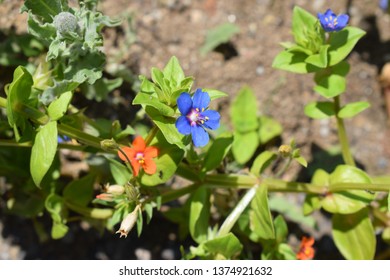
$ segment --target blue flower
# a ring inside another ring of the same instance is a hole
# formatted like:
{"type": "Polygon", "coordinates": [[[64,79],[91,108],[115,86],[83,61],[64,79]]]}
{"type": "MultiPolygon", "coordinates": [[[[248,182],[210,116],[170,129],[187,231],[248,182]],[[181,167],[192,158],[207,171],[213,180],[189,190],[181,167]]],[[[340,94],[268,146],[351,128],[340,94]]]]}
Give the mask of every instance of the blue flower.
{"type": "Polygon", "coordinates": [[[62,143],[67,142],[71,140],[68,136],[63,135],[59,135],[57,138],[58,143],[62,143]]]}
{"type": "Polygon", "coordinates": [[[325,14],[318,13],[318,18],[324,30],[327,32],[339,31],[346,27],[346,24],[347,26],[349,20],[349,16],[346,14],[342,14],[338,16],[335,15],[331,9],[328,9],[325,13],[325,14]]]}
{"type": "Polygon", "coordinates": [[[209,136],[205,129],[215,130],[219,127],[220,115],[216,110],[207,110],[210,102],[210,98],[208,93],[201,90],[202,89],[197,89],[192,98],[189,93],[184,92],[177,98],[177,103],[179,110],[182,115],[176,120],[176,127],[181,134],[187,135],[191,134],[193,143],[197,147],[203,147],[209,142],[209,136]]]}
{"type": "Polygon", "coordinates": [[[380,1],[379,5],[381,9],[386,10],[388,9],[388,0],[380,0],[380,1]]]}

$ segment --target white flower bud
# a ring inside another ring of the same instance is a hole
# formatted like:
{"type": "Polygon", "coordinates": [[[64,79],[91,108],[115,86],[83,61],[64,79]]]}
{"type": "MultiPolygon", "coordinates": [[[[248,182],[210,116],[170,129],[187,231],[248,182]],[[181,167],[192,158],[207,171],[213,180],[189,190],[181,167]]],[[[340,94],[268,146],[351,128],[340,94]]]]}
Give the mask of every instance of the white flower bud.
{"type": "Polygon", "coordinates": [[[122,195],[125,191],[125,190],[124,186],[118,185],[107,185],[105,188],[105,192],[109,194],[116,195],[122,195]]]}
{"type": "Polygon", "coordinates": [[[120,226],[120,229],[115,233],[120,233],[120,238],[123,236],[127,237],[128,233],[129,233],[136,223],[138,216],[138,211],[140,211],[141,207],[140,205],[137,205],[133,211],[134,212],[129,213],[123,220],[120,226]]]}

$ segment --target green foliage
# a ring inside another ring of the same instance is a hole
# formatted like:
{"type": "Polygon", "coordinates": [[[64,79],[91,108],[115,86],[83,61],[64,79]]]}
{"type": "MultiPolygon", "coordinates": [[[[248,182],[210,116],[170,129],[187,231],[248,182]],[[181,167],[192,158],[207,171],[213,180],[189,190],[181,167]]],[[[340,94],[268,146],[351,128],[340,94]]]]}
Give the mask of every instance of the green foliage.
{"type": "Polygon", "coordinates": [[[210,213],[210,193],[208,189],[204,186],[200,186],[191,196],[189,222],[189,231],[192,237],[197,243],[201,243],[207,240],[209,219],[210,213]]]}
{"type": "Polygon", "coordinates": [[[45,175],[49,169],[54,159],[56,152],[58,143],[57,140],[58,133],[57,128],[57,123],[53,121],[41,127],[36,135],[33,147],[31,152],[30,167],[31,174],[35,184],[39,187],[42,180],[45,175]]]}
{"type": "Polygon", "coordinates": [[[206,250],[211,254],[214,255],[213,259],[230,259],[239,254],[243,248],[243,247],[239,240],[234,234],[230,233],[226,235],[221,237],[217,237],[211,240],[206,241],[203,245],[206,250]]]}
{"type": "Polygon", "coordinates": [[[332,233],[336,244],[338,248],[345,258],[351,260],[370,260],[374,258],[376,245],[376,241],[374,229],[369,217],[369,213],[367,208],[364,208],[359,211],[349,215],[337,214],[333,215],[332,219],[333,227],[332,233]]]}
{"type": "Polygon", "coordinates": [[[350,103],[342,107],[338,113],[338,116],[341,118],[350,118],[356,115],[370,107],[370,104],[367,102],[361,101],[363,102],[358,102],[350,103]]]}
{"type": "Polygon", "coordinates": [[[317,119],[324,119],[329,118],[335,115],[334,104],[331,102],[313,102],[306,105],[304,111],[306,115],[312,118],[317,119]]]}
{"type": "Polygon", "coordinates": [[[226,43],[236,34],[239,33],[240,30],[238,26],[234,24],[230,23],[224,23],[214,28],[209,30],[206,35],[205,44],[201,47],[200,51],[202,55],[204,55],[211,51],[221,44],[226,43]]]}
{"type": "Polygon", "coordinates": [[[233,136],[229,133],[227,132],[220,135],[214,140],[207,153],[205,156],[203,163],[202,171],[205,172],[212,170],[218,167],[227,155],[231,148],[233,141],[233,136]]]}

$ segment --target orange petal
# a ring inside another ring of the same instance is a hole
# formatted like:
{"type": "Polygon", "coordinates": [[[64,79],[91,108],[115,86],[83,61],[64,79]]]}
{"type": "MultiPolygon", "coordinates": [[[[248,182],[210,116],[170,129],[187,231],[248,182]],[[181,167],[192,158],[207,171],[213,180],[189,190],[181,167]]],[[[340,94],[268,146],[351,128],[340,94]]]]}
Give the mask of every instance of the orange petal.
{"type": "Polygon", "coordinates": [[[132,144],[135,151],[136,152],[144,152],[144,151],[146,147],[146,145],[144,140],[141,136],[137,136],[134,140],[132,144]]]}
{"type": "Polygon", "coordinates": [[[144,164],[142,165],[145,172],[146,173],[150,175],[154,174],[155,172],[156,174],[157,168],[157,167],[155,163],[152,159],[148,158],[143,159],[145,160],[144,164]]]}
{"type": "Polygon", "coordinates": [[[133,159],[135,156],[135,150],[133,148],[129,147],[124,147],[120,149],[125,153],[128,158],[128,159],[124,156],[122,152],[118,151],[118,155],[121,160],[126,162],[126,161],[133,159]]]}
{"type": "Polygon", "coordinates": [[[133,174],[135,177],[139,175],[138,174],[140,169],[140,165],[138,161],[134,159],[132,160],[130,161],[132,162],[130,162],[133,169],[133,173],[135,174],[133,174]]]}
{"type": "Polygon", "coordinates": [[[158,150],[157,148],[153,146],[149,146],[148,148],[147,146],[144,152],[144,157],[147,158],[153,158],[158,156],[158,150]]]}

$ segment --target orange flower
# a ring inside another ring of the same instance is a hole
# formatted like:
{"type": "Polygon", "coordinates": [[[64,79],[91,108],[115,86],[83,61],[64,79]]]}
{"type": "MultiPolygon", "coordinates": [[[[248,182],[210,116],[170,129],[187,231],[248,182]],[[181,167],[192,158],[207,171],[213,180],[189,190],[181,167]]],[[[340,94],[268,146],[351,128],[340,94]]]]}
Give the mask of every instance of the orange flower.
{"type": "Polygon", "coordinates": [[[308,237],[310,238],[304,237],[302,237],[302,242],[301,240],[300,248],[296,256],[298,260],[308,260],[313,258],[315,253],[315,251],[313,247],[312,247],[315,241],[313,237],[308,237]]]}
{"type": "Polygon", "coordinates": [[[137,176],[141,166],[147,174],[151,175],[155,173],[157,169],[156,165],[152,158],[157,157],[158,155],[158,150],[156,147],[152,146],[147,147],[145,142],[142,137],[139,136],[135,138],[132,144],[132,147],[125,147],[120,149],[126,154],[127,158],[118,150],[118,155],[122,161],[126,161],[130,160],[131,165],[135,176],[137,176]]]}

